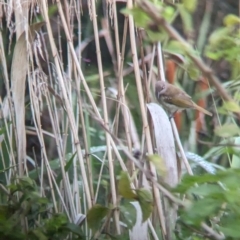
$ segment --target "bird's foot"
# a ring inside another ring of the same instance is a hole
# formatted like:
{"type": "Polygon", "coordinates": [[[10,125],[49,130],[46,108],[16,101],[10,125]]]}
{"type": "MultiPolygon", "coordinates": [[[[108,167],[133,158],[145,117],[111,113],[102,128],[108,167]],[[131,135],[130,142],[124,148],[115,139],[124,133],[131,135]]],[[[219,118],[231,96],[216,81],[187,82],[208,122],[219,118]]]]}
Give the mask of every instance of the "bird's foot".
{"type": "Polygon", "coordinates": [[[170,122],[173,117],[174,119],[174,116],[177,111],[174,112],[169,115],[169,120],[170,122]]]}

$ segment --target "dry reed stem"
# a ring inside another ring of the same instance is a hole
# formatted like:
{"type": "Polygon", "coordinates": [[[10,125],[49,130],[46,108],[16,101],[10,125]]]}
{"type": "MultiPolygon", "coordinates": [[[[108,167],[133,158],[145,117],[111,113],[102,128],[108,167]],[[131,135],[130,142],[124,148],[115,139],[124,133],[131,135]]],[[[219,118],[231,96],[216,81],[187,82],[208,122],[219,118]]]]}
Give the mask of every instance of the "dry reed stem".
{"type": "MultiPolygon", "coordinates": [[[[92,16],[94,33],[95,41],[97,56],[98,67],[100,84],[102,100],[103,109],[104,121],[104,125],[108,128],[109,128],[109,124],[107,106],[106,100],[105,87],[103,73],[101,55],[101,51],[100,47],[98,31],[97,18],[96,13],[95,0],[92,0],[91,3],[92,16]]],[[[117,199],[115,182],[114,165],[114,160],[113,160],[109,134],[106,131],[106,139],[107,151],[109,170],[110,183],[112,199],[114,207],[118,206],[117,205],[117,199]]],[[[115,222],[117,234],[120,234],[119,215],[119,211],[115,209],[114,214],[115,222]]]]}
{"type": "MultiPolygon", "coordinates": [[[[140,72],[139,70],[136,46],[135,31],[133,17],[129,15],[129,22],[130,38],[132,54],[134,68],[136,81],[138,95],[141,112],[143,123],[143,128],[146,139],[147,151],[149,155],[153,154],[153,148],[150,133],[150,131],[147,118],[146,110],[146,106],[144,101],[142,85],[140,76],[140,72]]],[[[163,236],[163,238],[166,234],[166,230],[165,219],[161,200],[159,191],[154,184],[153,187],[154,198],[157,208],[158,212],[158,216],[161,224],[163,236]]],[[[150,170],[154,176],[155,181],[157,179],[156,170],[153,164],[150,161],[150,170]]],[[[127,3],[127,7],[131,9],[133,5],[132,0],[128,0],[127,3]]]]}
{"type": "MultiPolygon", "coordinates": [[[[125,17],[124,23],[124,27],[122,39],[122,46],[120,51],[120,42],[117,15],[116,4],[114,1],[113,6],[113,11],[115,34],[115,41],[117,56],[117,62],[118,70],[117,68],[118,90],[118,95],[119,103],[117,107],[118,110],[121,106],[121,111],[123,116],[125,133],[126,134],[126,138],[129,151],[132,151],[132,144],[134,148],[136,151],[136,149],[140,151],[140,145],[137,133],[136,132],[136,127],[131,113],[127,107],[126,99],[125,94],[123,78],[123,74],[124,57],[126,45],[127,36],[128,24],[128,17],[125,17]]],[[[130,161],[131,165],[131,171],[135,171],[135,166],[130,161]]]]}
{"type": "MultiPolygon", "coordinates": [[[[55,112],[51,109],[50,102],[50,98],[48,93],[46,99],[49,114],[52,124],[53,122],[52,127],[54,134],[56,137],[56,148],[57,148],[60,165],[61,170],[62,174],[63,181],[66,193],[65,196],[67,196],[68,203],[70,207],[71,211],[71,219],[74,219],[77,213],[75,208],[73,198],[71,192],[71,185],[67,174],[65,171],[65,165],[66,163],[63,155],[61,154],[64,152],[62,148],[61,147],[61,140],[58,136],[60,135],[58,133],[60,132],[58,128],[59,125],[54,123],[54,116],[51,114],[55,112]]],[[[58,118],[56,117],[55,117],[56,120],[58,118]]]]}
{"type": "MultiPolygon", "coordinates": [[[[4,113],[3,116],[4,122],[6,129],[7,137],[10,143],[12,138],[13,133],[14,133],[16,137],[16,128],[15,121],[13,121],[14,117],[14,112],[12,104],[12,99],[10,91],[9,77],[8,75],[7,64],[4,48],[3,40],[2,35],[2,31],[0,31],[0,56],[2,69],[2,73],[4,81],[4,85],[6,89],[7,95],[6,94],[8,107],[9,111],[8,114],[7,114],[9,119],[12,123],[11,127],[7,125],[6,118],[7,116],[4,116],[4,113]]],[[[16,173],[17,171],[17,169],[14,155],[12,145],[11,143],[9,146],[10,150],[9,148],[10,155],[9,153],[10,162],[10,166],[14,166],[13,168],[16,173]]],[[[11,177],[9,174],[9,182],[11,178],[11,177]]],[[[11,170],[10,173],[11,175],[11,170]]]]}
{"type": "MultiPolygon", "coordinates": [[[[60,15],[62,20],[65,33],[67,37],[68,42],[73,59],[77,69],[79,75],[81,79],[86,93],[93,108],[94,112],[99,119],[101,119],[101,123],[103,122],[102,118],[99,112],[95,102],[93,98],[92,94],[87,84],[83,74],[77,57],[74,49],[72,41],[70,38],[70,36],[67,28],[65,22],[63,14],[62,13],[61,15],[62,11],[60,11],[60,15]]],[[[111,143],[115,153],[116,154],[120,155],[113,140],[111,140],[111,143]]],[[[54,44],[53,47],[53,56],[56,56],[56,49],[54,44]]],[[[60,9],[61,7],[61,5],[59,1],[56,1],[60,9]]],[[[51,31],[51,30],[52,29],[48,30],[51,31]]],[[[52,36],[52,34],[50,35],[52,36]]],[[[52,37],[50,38],[52,39],[52,37]]],[[[55,58],[56,60],[56,57],[55,58]]]]}
{"type": "MultiPolygon", "coordinates": [[[[95,199],[94,195],[93,182],[93,176],[91,166],[91,161],[89,153],[89,147],[87,135],[87,130],[84,117],[83,111],[83,107],[81,98],[81,94],[80,90],[79,81],[76,81],[77,89],[76,87],[77,95],[78,107],[80,115],[80,119],[82,126],[82,133],[84,145],[85,151],[85,155],[87,167],[88,178],[90,189],[90,191],[92,202],[93,205],[95,203],[94,199],[95,199]]],[[[74,70],[75,75],[75,79],[77,79],[77,74],[74,70]]]]}
{"type": "MultiPolygon", "coordinates": [[[[88,208],[91,208],[92,204],[89,188],[89,186],[86,174],[83,158],[80,144],[78,136],[78,132],[76,128],[76,124],[74,119],[74,115],[72,110],[70,104],[65,87],[64,81],[61,70],[57,51],[52,32],[48,16],[46,2],[42,1],[42,11],[44,18],[46,22],[47,30],[49,37],[50,44],[51,46],[52,54],[54,58],[55,65],[58,77],[59,84],[61,88],[63,99],[65,105],[65,109],[67,113],[70,124],[71,130],[74,138],[74,142],[76,146],[77,154],[81,170],[82,177],[84,185],[84,189],[86,194],[88,208]]],[[[57,4],[59,12],[64,28],[65,32],[68,32],[64,15],[63,14],[62,7],[60,1],[57,1],[57,4]]],[[[69,33],[68,35],[68,40],[71,41],[69,37],[69,33]]]]}
{"type": "MultiPolygon", "coordinates": [[[[53,187],[52,180],[53,175],[50,167],[45,149],[43,137],[43,133],[42,133],[41,129],[40,112],[38,104],[38,101],[36,101],[37,97],[34,95],[34,91],[30,80],[29,78],[30,97],[31,103],[31,109],[33,116],[33,120],[34,124],[36,127],[36,131],[40,144],[41,148],[43,152],[43,160],[45,160],[41,162],[44,162],[46,166],[48,179],[49,184],[55,212],[56,212],[57,214],[58,210],[56,202],[56,199],[53,187]]],[[[60,196],[61,198],[61,193],[60,196]]]]}

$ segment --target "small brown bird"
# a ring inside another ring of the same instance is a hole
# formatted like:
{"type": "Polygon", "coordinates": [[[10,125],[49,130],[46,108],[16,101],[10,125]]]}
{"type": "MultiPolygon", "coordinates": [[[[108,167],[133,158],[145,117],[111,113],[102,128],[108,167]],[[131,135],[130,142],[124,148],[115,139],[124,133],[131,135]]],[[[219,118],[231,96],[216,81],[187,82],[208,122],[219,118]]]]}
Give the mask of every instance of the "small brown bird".
{"type": "Polygon", "coordinates": [[[188,108],[192,108],[210,116],[212,116],[212,113],[211,113],[194,103],[189,95],[182,90],[175,86],[164,81],[157,81],[156,85],[155,86],[155,95],[157,99],[163,107],[170,115],[170,117],[174,117],[172,116],[178,111],[180,111],[188,108]]]}

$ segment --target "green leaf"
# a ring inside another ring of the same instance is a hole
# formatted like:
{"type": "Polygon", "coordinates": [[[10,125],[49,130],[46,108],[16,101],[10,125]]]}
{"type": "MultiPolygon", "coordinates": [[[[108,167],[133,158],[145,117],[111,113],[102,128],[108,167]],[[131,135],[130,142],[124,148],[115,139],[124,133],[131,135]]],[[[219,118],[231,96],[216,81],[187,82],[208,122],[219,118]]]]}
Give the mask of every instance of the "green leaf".
{"type": "Polygon", "coordinates": [[[119,206],[121,217],[122,218],[124,223],[128,226],[129,229],[133,229],[131,228],[135,225],[136,221],[136,210],[135,208],[130,202],[124,201],[124,203],[119,206]]]}
{"type": "Polygon", "coordinates": [[[219,28],[212,33],[209,38],[209,41],[210,45],[214,45],[216,44],[230,34],[230,32],[228,28],[222,27],[223,28],[219,28]]]}
{"type": "Polygon", "coordinates": [[[236,124],[224,124],[224,125],[216,127],[214,131],[217,136],[222,137],[226,137],[224,138],[230,137],[234,137],[232,136],[238,135],[240,134],[240,130],[236,124]]]}
{"type": "Polygon", "coordinates": [[[90,229],[96,230],[99,226],[102,220],[108,213],[110,211],[109,208],[103,206],[98,204],[96,204],[88,211],[87,216],[87,222],[90,229]]]}
{"type": "Polygon", "coordinates": [[[68,219],[67,219],[66,215],[62,214],[63,213],[60,213],[53,215],[51,218],[47,220],[44,227],[45,227],[48,234],[53,234],[57,232],[58,232],[59,229],[68,223],[68,219]]]}
{"type": "Polygon", "coordinates": [[[184,194],[191,188],[195,186],[195,184],[200,184],[209,182],[214,183],[216,183],[222,179],[227,173],[226,172],[228,171],[220,171],[216,174],[210,174],[208,173],[200,175],[202,176],[193,175],[195,176],[184,175],[180,184],[171,191],[176,192],[184,194]]]}
{"type": "Polygon", "coordinates": [[[167,170],[166,165],[163,159],[157,154],[152,154],[154,155],[148,155],[147,158],[149,161],[153,163],[159,176],[165,177],[167,173],[167,170]]]}
{"type": "MultiPolygon", "coordinates": [[[[71,157],[67,163],[64,168],[65,172],[69,172],[68,171],[70,168],[73,162],[74,158],[76,154],[76,151],[71,157]]],[[[59,184],[62,179],[62,173],[61,171],[57,178],[56,182],[59,184]]]]}
{"type": "Polygon", "coordinates": [[[219,230],[227,237],[231,237],[233,239],[239,239],[240,237],[240,230],[239,232],[240,220],[239,215],[233,214],[229,215],[225,215],[221,222],[222,222],[221,227],[220,225],[219,230]]]}
{"type": "Polygon", "coordinates": [[[169,22],[171,21],[175,13],[175,9],[171,6],[166,6],[164,9],[163,14],[162,12],[162,16],[165,17],[163,18],[169,22]]]}
{"type": "Polygon", "coordinates": [[[192,16],[189,11],[188,12],[182,4],[179,4],[178,7],[179,12],[182,19],[184,30],[187,33],[193,31],[193,23],[192,16]]]}
{"type": "Polygon", "coordinates": [[[120,195],[122,195],[124,198],[129,199],[135,199],[136,197],[136,195],[131,188],[130,182],[127,172],[121,172],[120,181],[119,179],[118,187],[120,195]]]}
{"type": "Polygon", "coordinates": [[[219,171],[215,174],[203,174],[200,176],[195,175],[193,176],[185,175],[182,180],[180,184],[175,188],[174,187],[173,192],[176,192],[184,194],[191,188],[195,186],[195,184],[212,183],[216,183],[220,182],[223,183],[226,188],[233,189],[238,187],[239,185],[237,179],[240,178],[240,170],[238,169],[229,169],[227,170],[219,171]]]}
{"type": "Polygon", "coordinates": [[[153,208],[153,200],[151,192],[143,188],[139,189],[136,190],[136,191],[138,198],[139,203],[142,211],[142,222],[145,222],[150,216],[152,212],[153,208]]]}
{"type": "MultiPolygon", "coordinates": [[[[188,54],[199,55],[192,47],[191,49],[191,46],[186,43],[182,43],[175,40],[173,40],[169,42],[166,49],[165,50],[171,53],[184,55],[188,54]]],[[[183,62],[187,61],[186,60],[182,61],[183,62]]]]}
{"type": "Polygon", "coordinates": [[[187,68],[187,72],[189,76],[192,80],[198,80],[201,74],[200,70],[191,62],[190,63],[187,68]]]}
{"type": "Polygon", "coordinates": [[[224,25],[227,26],[231,26],[236,25],[240,23],[240,18],[233,14],[228,14],[230,15],[225,16],[223,20],[224,25]]]}
{"type": "Polygon", "coordinates": [[[191,13],[195,11],[198,3],[198,0],[183,0],[183,4],[186,9],[190,12],[191,12],[191,13]]]}
{"type": "Polygon", "coordinates": [[[82,237],[84,236],[82,230],[81,232],[81,228],[78,226],[72,223],[67,223],[65,227],[64,225],[64,228],[77,235],[81,237],[82,237]]]}
{"type": "Polygon", "coordinates": [[[236,102],[232,101],[226,101],[225,103],[224,101],[223,108],[224,108],[229,111],[234,112],[240,112],[240,107],[236,102]]]}
{"type": "Polygon", "coordinates": [[[32,189],[30,190],[34,190],[36,189],[36,185],[35,181],[31,179],[28,177],[22,176],[24,177],[19,178],[19,184],[20,188],[24,190],[28,189],[28,190],[32,189]]]}
{"type": "Polygon", "coordinates": [[[204,198],[203,199],[199,199],[197,202],[193,203],[189,209],[185,211],[181,217],[182,220],[186,223],[192,225],[198,225],[207,218],[213,217],[215,213],[216,215],[218,211],[223,203],[222,199],[204,198]]]}
{"type": "Polygon", "coordinates": [[[207,183],[196,187],[190,188],[188,191],[189,194],[194,194],[199,196],[206,197],[210,195],[212,196],[215,195],[215,196],[218,195],[223,195],[223,190],[219,185],[209,184],[207,183]]]}
{"type": "Polygon", "coordinates": [[[138,7],[134,7],[131,9],[126,8],[121,10],[121,13],[128,15],[132,15],[136,24],[136,26],[146,28],[151,21],[151,18],[143,11],[139,8],[138,7]]]}
{"type": "Polygon", "coordinates": [[[147,34],[149,38],[149,39],[151,42],[164,41],[165,38],[166,40],[167,35],[165,31],[158,30],[158,29],[154,31],[155,30],[150,29],[146,29],[147,34]]]}

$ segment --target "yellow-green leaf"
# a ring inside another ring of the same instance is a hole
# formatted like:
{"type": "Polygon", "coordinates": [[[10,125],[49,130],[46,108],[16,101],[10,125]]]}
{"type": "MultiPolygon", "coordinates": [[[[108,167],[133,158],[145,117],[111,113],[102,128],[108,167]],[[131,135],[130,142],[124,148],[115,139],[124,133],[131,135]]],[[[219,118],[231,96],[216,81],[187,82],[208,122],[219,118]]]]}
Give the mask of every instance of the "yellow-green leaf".
{"type": "Polygon", "coordinates": [[[198,80],[201,74],[200,70],[196,67],[195,68],[194,64],[190,64],[188,67],[187,71],[189,76],[192,80],[198,80]]]}
{"type": "Polygon", "coordinates": [[[240,107],[236,102],[232,101],[226,101],[228,102],[224,102],[223,107],[227,110],[233,112],[240,112],[240,107]]]}
{"type": "Polygon", "coordinates": [[[230,14],[226,16],[225,17],[223,20],[224,25],[226,26],[230,26],[235,25],[240,23],[240,18],[233,14],[230,14]]]}
{"type": "Polygon", "coordinates": [[[216,45],[221,41],[229,34],[230,34],[230,30],[228,28],[224,27],[221,27],[217,29],[210,35],[209,40],[209,42],[211,46],[214,45],[216,45]]]}
{"type": "Polygon", "coordinates": [[[136,191],[138,198],[139,203],[141,207],[142,213],[142,222],[146,221],[150,216],[152,212],[153,208],[153,198],[151,192],[143,188],[137,190],[136,191]]]}
{"type": "Polygon", "coordinates": [[[159,155],[155,154],[151,155],[148,155],[147,158],[149,161],[153,163],[159,176],[165,177],[167,173],[167,169],[164,161],[159,155]]]}
{"type": "Polygon", "coordinates": [[[99,204],[96,204],[88,211],[87,216],[87,221],[89,228],[93,229],[94,230],[98,228],[102,220],[108,213],[110,211],[109,208],[103,206],[99,204]]]}
{"type": "Polygon", "coordinates": [[[120,195],[121,195],[125,198],[130,199],[135,199],[136,197],[136,195],[131,188],[130,182],[127,172],[121,172],[120,181],[119,179],[118,187],[120,195]]]}
{"type": "Polygon", "coordinates": [[[220,126],[216,127],[214,131],[217,136],[224,137],[230,137],[240,134],[240,130],[237,125],[233,124],[227,124],[220,126]]]}
{"type": "Polygon", "coordinates": [[[144,11],[137,7],[134,7],[130,9],[128,8],[122,9],[121,12],[122,13],[126,15],[132,15],[134,19],[135,23],[138,27],[143,27],[143,28],[147,27],[147,26],[151,21],[151,19],[144,11]]]}
{"type": "Polygon", "coordinates": [[[193,31],[193,23],[192,14],[188,11],[186,9],[182,4],[179,4],[178,7],[179,12],[183,22],[184,31],[187,32],[193,31]]]}
{"type": "Polygon", "coordinates": [[[191,12],[191,13],[195,11],[197,6],[198,0],[183,0],[183,4],[186,9],[190,12],[191,12]]]}

